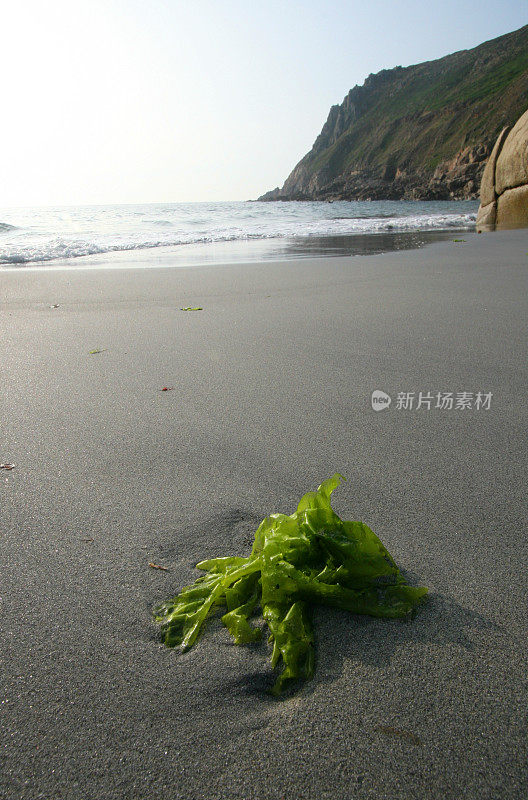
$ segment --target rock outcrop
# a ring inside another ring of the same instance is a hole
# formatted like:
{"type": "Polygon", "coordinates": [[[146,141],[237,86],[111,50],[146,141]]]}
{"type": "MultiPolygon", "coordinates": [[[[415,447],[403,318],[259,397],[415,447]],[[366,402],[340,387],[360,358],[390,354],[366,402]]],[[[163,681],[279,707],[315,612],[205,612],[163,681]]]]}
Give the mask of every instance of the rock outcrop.
{"type": "Polygon", "coordinates": [[[480,195],[481,203],[477,217],[476,226],[478,232],[512,228],[528,227],[528,109],[511,128],[504,128],[499,135],[483,173],[480,195]]]}
{"type": "Polygon", "coordinates": [[[528,94],[528,26],[471,49],[452,54],[441,59],[407,67],[397,67],[368,76],[363,85],[350,90],[341,105],[332,106],[326,122],[309,153],[298,163],[282,186],[262,195],[261,200],[303,200],[464,199],[477,198],[484,168],[498,134],[504,128],[513,125],[525,108],[528,94]]]}

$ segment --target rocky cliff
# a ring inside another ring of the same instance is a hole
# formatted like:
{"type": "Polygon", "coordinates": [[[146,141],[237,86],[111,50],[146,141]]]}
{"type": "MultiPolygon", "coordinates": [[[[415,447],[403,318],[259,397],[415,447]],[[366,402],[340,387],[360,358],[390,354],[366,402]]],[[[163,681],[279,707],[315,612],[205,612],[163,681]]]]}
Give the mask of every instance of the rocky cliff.
{"type": "Polygon", "coordinates": [[[528,25],[518,30],[468,50],[455,53],[438,60],[407,67],[398,67],[369,76],[362,86],[352,88],[341,105],[333,106],[325,123],[311,150],[296,166],[283,185],[259,198],[265,200],[469,199],[478,197],[480,182],[486,161],[501,129],[513,125],[528,104],[528,25]]]}

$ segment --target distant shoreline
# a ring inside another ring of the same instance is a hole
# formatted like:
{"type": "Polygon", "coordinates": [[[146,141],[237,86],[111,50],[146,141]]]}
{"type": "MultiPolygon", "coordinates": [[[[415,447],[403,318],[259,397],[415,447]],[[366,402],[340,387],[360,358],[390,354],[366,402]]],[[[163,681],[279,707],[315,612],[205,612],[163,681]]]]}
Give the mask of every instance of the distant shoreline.
{"type": "Polygon", "coordinates": [[[110,260],[119,265],[130,260],[144,264],[163,263],[168,259],[176,265],[262,261],[323,256],[367,254],[416,247],[455,233],[474,230],[478,205],[475,201],[431,202],[388,201],[384,202],[301,203],[259,204],[244,202],[191,204],[187,203],[39,208],[0,209],[0,270],[37,266],[48,267],[100,264],[110,260]]]}
{"type": "Polygon", "coordinates": [[[67,259],[56,259],[43,262],[32,262],[21,264],[0,264],[0,274],[27,271],[46,271],[91,269],[168,268],[178,268],[208,266],[226,266],[242,263],[255,266],[262,263],[285,262],[308,259],[376,255],[404,250],[420,249],[432,243],[451,239],[455,236],[475,232],[464,229],[454,229],[450,231],[401,232],[317,237],[300,237],[296,239],[270,239],[245,242],[222,242],[207,244],[193,244],[108,252],[67,259]]]}

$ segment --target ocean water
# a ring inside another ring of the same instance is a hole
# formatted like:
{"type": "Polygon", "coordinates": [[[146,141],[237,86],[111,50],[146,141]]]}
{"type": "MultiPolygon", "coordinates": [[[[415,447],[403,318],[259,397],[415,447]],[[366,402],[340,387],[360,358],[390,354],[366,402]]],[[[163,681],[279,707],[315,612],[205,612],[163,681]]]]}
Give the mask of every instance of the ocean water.
{"type": "Polygon", "coordinates": [[[170,251],[182,263],[205,263],[230,260],[260,260],[317,255],[354,254],[420,246],[431,238],[442,238],[448,234],[474,230],[478,201],[448,201],[426,202],[394,201],[356,202],[341,201],[332,203],[310,202],[266,203],[254,202],[193,203],[0,209],[0,269],[59,264],[66,266],[84,266],[90,263],[116,263],[109,255],[120,253],[150,256],[157,251],[157,261],[170,251]]]}

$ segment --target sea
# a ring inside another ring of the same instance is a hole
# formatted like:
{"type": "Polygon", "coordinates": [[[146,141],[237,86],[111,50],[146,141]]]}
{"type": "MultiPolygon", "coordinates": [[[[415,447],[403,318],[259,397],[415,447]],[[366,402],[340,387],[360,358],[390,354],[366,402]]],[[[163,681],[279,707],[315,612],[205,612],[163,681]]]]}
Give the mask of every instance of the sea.
{"type": "Polygon", "coordinates": [[[181,266],[295,259],[318,256],[336,256],[366,254],[420,247],[432,241],[475,230],[478,201],[410,201],[258,202],[235,202],[165,203],[137,205],[103,205],[36,208],[0,208],[0,270],[91,267],[95,268],[137,266],[181,266]]]}

